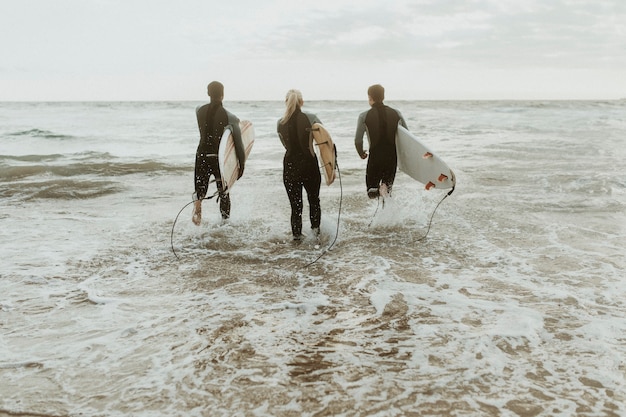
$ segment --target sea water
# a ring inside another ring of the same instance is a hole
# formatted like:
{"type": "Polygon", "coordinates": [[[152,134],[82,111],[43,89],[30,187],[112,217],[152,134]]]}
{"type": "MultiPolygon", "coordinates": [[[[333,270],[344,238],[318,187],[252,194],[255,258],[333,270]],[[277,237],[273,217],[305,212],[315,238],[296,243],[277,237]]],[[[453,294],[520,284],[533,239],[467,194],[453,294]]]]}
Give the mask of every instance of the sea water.
{"type": "Polygon", "coordinates": [[[291,242],[288,200],[282,182],[282,146],[275,133],[283,102],[225,102],[225,108],[254,124],[257,138],[242,178],[231,191],[232,217],[223,223],[215,200],[204,201],[201,227],[191,223],[194,158],[199,137],[194,112],[197,102],[0,103],[0,415],[41,416],[400,416],[412,415],[559,416],[626,416],[626,101],[411,101],[387,103],[402,112],[410,128],[450,165],[457,177],[457,187],[448,198],[446,190],[429,190],[399,171],[390,200],[368,200],[364,182],[365,164],[353,148],[357,114],[367,109],[367,102],[307,101],[304,110],[318,114],[336,142],[340,177],[329,187],[321,185],[322,231],[319,242],[311,233],[307,207],[304,212],[305,239],[299,245],[291,242]]]}

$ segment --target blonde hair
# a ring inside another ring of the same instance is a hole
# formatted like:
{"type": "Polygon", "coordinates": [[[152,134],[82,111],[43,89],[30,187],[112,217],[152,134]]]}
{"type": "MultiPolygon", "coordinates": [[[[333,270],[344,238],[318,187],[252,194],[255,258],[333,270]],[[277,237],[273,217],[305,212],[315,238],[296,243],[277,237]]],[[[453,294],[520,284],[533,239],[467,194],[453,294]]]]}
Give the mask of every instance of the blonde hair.
{"type": "Polygon", "coordinates": [[[303,101],[302,94],[299,90],[291,89],[287,92],[285,101],[286,105],[286,109],[284,115],[281,120],[281,124],[286,124],[295,111],[303,105],[303,101]]]}

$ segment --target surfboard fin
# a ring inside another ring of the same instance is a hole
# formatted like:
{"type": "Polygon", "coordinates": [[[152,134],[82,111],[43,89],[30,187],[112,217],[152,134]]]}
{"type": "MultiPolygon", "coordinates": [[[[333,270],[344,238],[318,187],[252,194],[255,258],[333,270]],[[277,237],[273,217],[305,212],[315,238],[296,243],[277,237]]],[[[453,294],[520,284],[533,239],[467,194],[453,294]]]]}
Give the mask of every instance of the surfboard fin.
{"type": "Polygon", "coordinates": [[[442,173],[438,178],[438,181],[441,182],[442,182],[448,179],[448,175],[447,177],[446,175],[442,173]]]}
{"type": "Polygon", "coordinates": [[[423,155],[423,159],[425,159],[432,158],[433,156],[433,154],[429,152],[427,152],[423,155]]]}
{"type": "Polygon", "coordinates": [[[426,184],[425,188],[426,190],[430,190],[431,188],[435,188],[436,185],[432,182],[428,182],[428,184],[426,184]]]}

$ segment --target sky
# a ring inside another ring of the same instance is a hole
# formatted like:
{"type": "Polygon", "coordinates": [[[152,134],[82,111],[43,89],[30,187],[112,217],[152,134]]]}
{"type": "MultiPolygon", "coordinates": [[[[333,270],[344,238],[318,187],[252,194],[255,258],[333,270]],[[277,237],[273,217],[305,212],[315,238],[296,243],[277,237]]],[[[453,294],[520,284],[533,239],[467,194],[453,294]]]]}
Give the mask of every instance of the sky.
{"type": "Polygon", "coordinates": [[[367,86],[378,83],[385,87],[387,100],[582,99],[626,99],[626,0],[177,0],[0,0],[0,101],[206,100],[206,84],[215,79],[225,84],[225,100],[282,100],[290,87],[302,90],[305,100],[367,100],[367,86]]]}

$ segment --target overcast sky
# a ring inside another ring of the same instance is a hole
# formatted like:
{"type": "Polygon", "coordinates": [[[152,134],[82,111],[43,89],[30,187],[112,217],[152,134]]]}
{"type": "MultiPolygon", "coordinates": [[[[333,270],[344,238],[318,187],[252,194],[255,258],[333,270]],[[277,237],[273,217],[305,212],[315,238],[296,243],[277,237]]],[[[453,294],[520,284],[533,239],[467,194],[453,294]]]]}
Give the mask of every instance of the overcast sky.
{"type": "Polygon", "coordinates": [[[387,99],[609,99],[626,97],[626,0],[191,0],[0,0],[0,100],[205,100],[207,83],[216,78],[226,85],[226,100],[282,100],[289,87],[301,89],[306,99],[366,99],[366,88],[374,82],[385,85],[387,99]]]}

